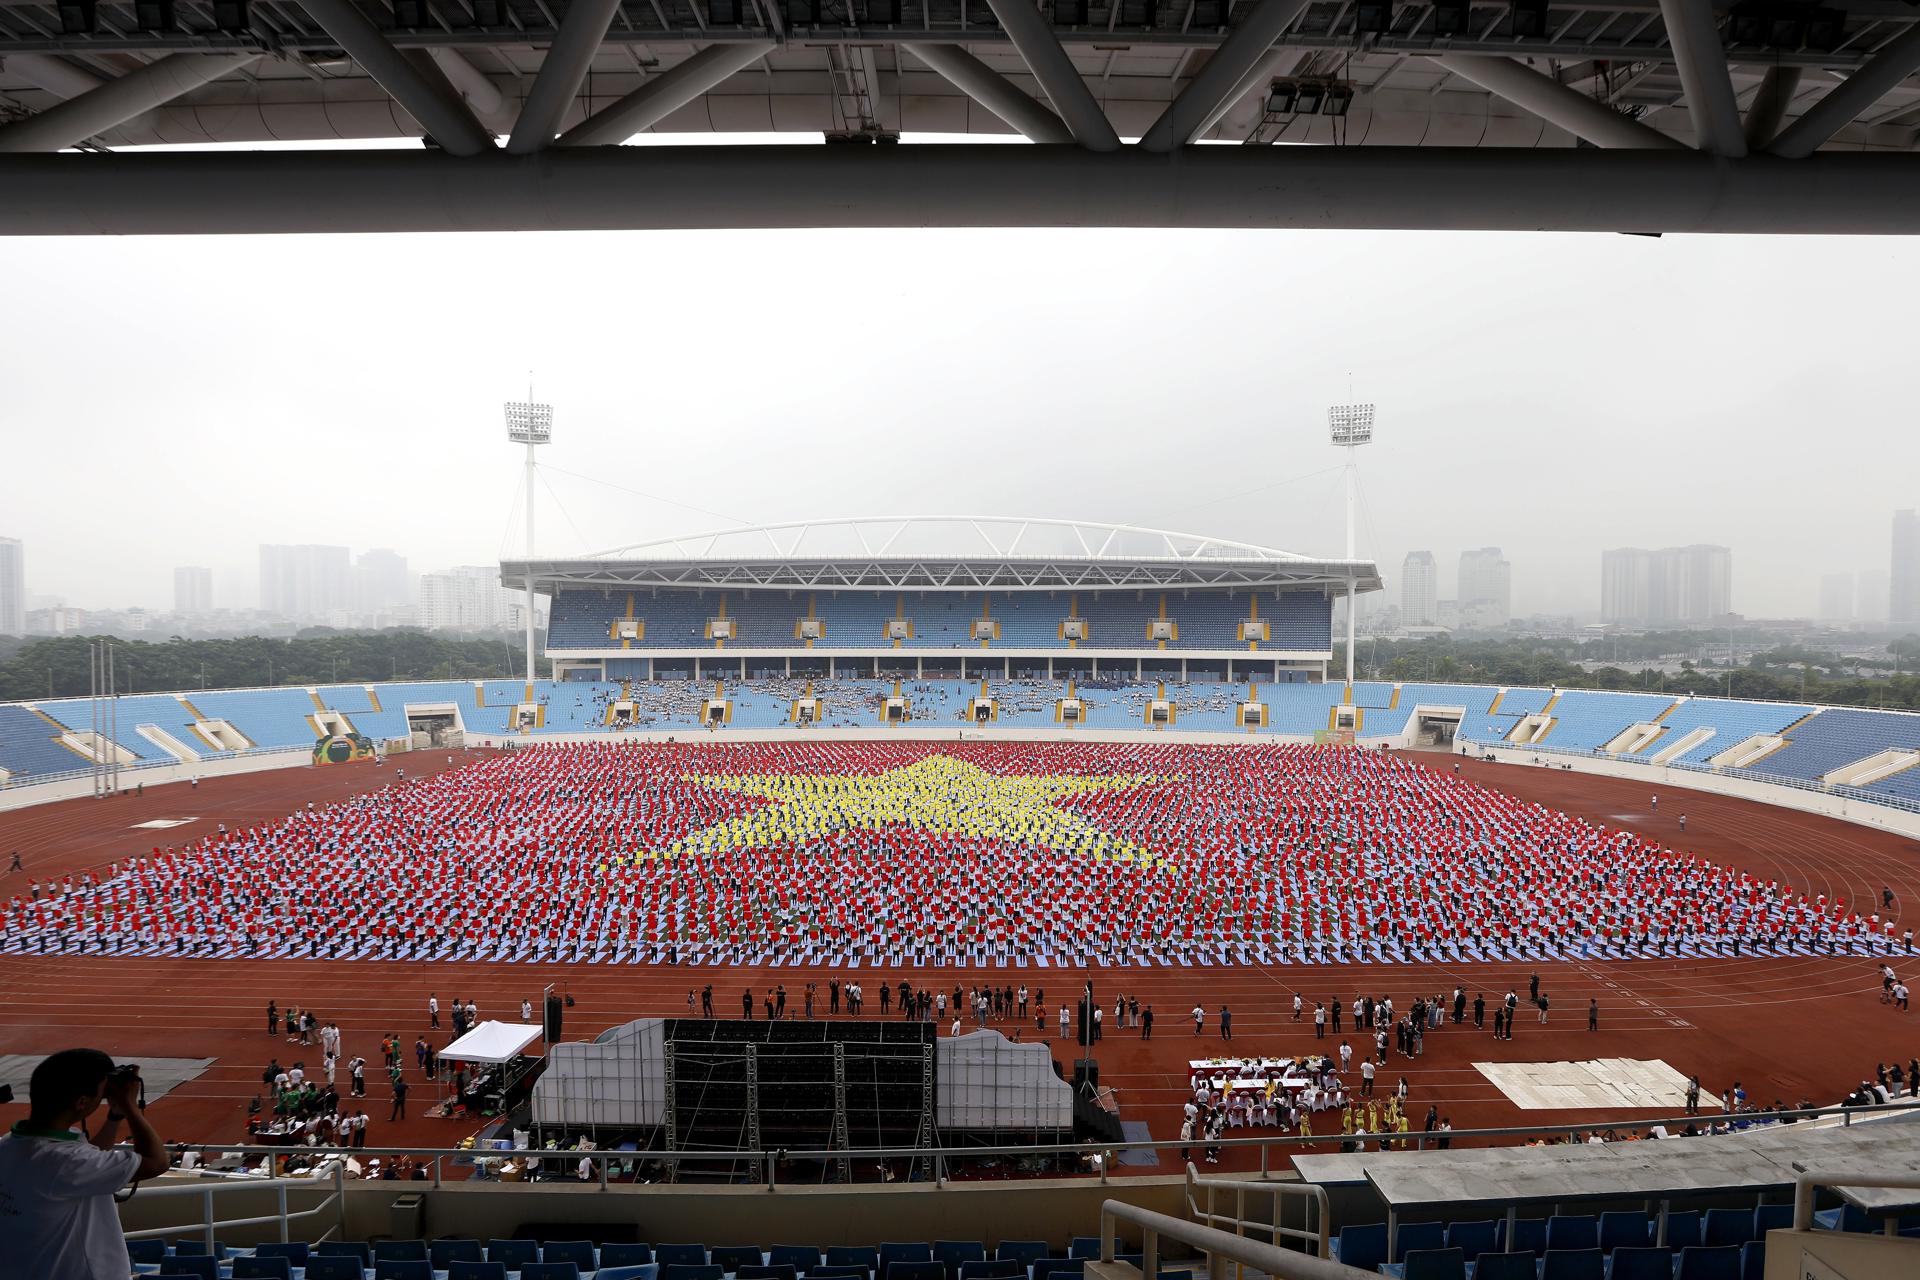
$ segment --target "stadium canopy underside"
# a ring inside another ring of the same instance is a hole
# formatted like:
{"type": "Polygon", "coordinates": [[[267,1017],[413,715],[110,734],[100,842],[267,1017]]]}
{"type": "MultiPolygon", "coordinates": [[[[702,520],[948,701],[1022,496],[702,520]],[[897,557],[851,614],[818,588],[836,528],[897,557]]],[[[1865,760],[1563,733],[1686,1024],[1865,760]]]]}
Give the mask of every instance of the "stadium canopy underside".
{"type": "Polygon", "coordinates": [[[1840,8],[1778,0],[1499,0],[1108,0],[309,0],[0,0],[0,233],[19,234],[962,226],[1128,226],[1897,233],[1920,227],[1920,9],[1899,0],[1849,0],[1840,8]],[[145,144],[409,139],[431,140],[402,150],[129,153],[145,144]],[[807,146],[620,146],[643,133],[826,136],[807,146]],[[980,135],[963,144],[889,146],[903,135],[980,135]],[[1037,147],[988,146],[1021,135],[1037,147]]]}
{"type": "Polygon", "coordinates": [[[965,591],[1146,589],[1151,588],[1346,588],[1350,577],[1357,592],[1380,590],[1382,581],[1373,561],[1310,558],[1262,546],[1168,531],[1073,520],[962,517],[858,518],[743,527],[643,543],[580,558],[503,561],[502,584],[518,588],[531,577],[537,588],[678,588],[965,591]]]}

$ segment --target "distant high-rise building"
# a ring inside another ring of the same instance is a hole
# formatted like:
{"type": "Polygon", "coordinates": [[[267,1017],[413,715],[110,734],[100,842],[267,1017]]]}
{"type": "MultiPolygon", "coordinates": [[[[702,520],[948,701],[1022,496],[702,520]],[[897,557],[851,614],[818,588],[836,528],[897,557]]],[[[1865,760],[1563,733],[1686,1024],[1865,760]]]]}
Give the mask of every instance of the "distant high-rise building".
{"type": "Polygon", "coordinates": [[[1894,626],[1911,626],[1920,624],[1920,513],[1913,509],[1902,509],[1894,512],[1892,528],[1891,567],[1889,586],[1887,619],[1894,626]]]}
{"type": "Polygon", "coordinates": [[[412,594],[406,559],[392,550],[374,549],[361,553],[356,559],[353,574],[354,611],[363,615],[380,615],[400,609],[410,604],[412,594]]]}
{"type": "Polygon", "coordinates": [[[1856,596],[1856,615],[1861,621],[1884,622],[1888,612],[1890,585],[1890,575],[1884,570],[1863,570],[1858,574],[1856,596]]]}
{"type": "Polygon", "coordinates": [[[1462,625],[1468,630],[1498,630],[1507,627],[1511,614],[1511,566],[1496,546],[1462,552],[1460,557],[1457,595],[1462,625]]]}
{"type": "Polygon", "coordinates": [[[191,616],[205,615],[212,612],[212,570],[206,567],[188,566],[174,569],[174,613],[191,616]]]}
{"type": "Polygon", "coordinates": [[[26,634],[26,598],[23,544],[17,539],[0,537],[0,635],[20,636],[26,634]]]}
{"type": "Polygon", "coordinates": [[[1820,581],[1820,600],[1818,618],[1824,621],[1851,621],[1855,615],[1855,596],[1856,578],[1852,572],[1822,574],[1820,581]]]}
{"type": "Polygon", "coordinates": [[[1434,625],[1438,620],[1438,579],[1436,558],[1428,551],[1414,551],[1407,554],[1403,562],[1401,594],[1402,623],[1409,626],[1434,625]]]}
{"type": "Polygon", "coordinates": [[[346,547],[314,545],[260,545],[260,601],[262,610],[295,621],[327,620],[346,613],[352,605],[350,553],[346,547]]]}
{"type": "Polygon", "coordinates": [[[1653,553],[1636,547],[1604,551],[1602,555],[1602,621],[1609,623],[1642,624],[1649,618],[1653,568],[1653,553]]]}
{"type": "Polygon", "coordinates": [[[419,582],[418,611],[420,624],[431,629],[462,630],[496,630],[508,628],[519,615],[515,607],[520,595],[502,586],[498,566],[464,566],[422,575],[419,582]]]}
{"type": "Polygon", "coordinates": [[[1631,547],[1603,552],[1602,577],[1602,618],[1607,622],[1654,625],[1703,623],[1724,617],[1731,612],[1731,554],[1729,548],[1703,544],[1648,551],[1631,547]]]}

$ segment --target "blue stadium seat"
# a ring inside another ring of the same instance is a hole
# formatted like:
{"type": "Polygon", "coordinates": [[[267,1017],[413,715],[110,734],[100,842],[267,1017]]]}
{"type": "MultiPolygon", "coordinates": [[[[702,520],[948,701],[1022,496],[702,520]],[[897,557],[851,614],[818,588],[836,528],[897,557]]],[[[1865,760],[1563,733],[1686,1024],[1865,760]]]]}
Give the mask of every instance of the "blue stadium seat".
{"type": "Polygon", "coordinates": [[[1044,1241],[1009,1241],[1001,1241],[995,1251],[995,1260],[1014,1260],[1026,1266],[1030,1266],[1048,1255],[1050,1246],[1044,1241]]]}
{"type": "Polygon", "coordinates": [[[588,1241],[560,1241],[544,1243],[541,1252],[541,1260],[546,1263],[571,1262],[583,1271],[593,1271],[597,1265],[594,1245],[588,1241]]]}
{"type": "Polygon", "coordinates": [[[721,1267],[726,1273],[737,1273],[742,1267],[758,1267],[765,1263],[765,1252],[757,1246],[736,1245],[732,1246],[714,1246],[710,1252],[710,1262],[721,1267]]]}
{"type": "Polygon", "coordinates": [[[484,1250],[480,1240],[465,1238],[446,1238],[431,1242],[429,1246],[429,1257],[436,1270],[447,1270],[453,1261],[484,1261],[484,1250]]]}
{"type": "Polygon", "coordinates": [[[505,1263],[497,1261],[480,1261],[461,1259],[456,1259],[449,1262],[447,1280],[506,1280],[509,1274],[505,1263]]]}
{"type": "Polygon", "coordinates": [[[1079,1276],[1084,1274],[1086,1259],[1072,1258],[1048,1257],[1035,1262],[1031,1274],[1033,1280],[1047,1280],[1051,1276],[1079,1276]]]}
{"type": "Polygon", "coordinates": [[[303,1271],[303,1280],[362,1280],[365,1274],[363,1261],[359,1257],[347,1254],[316,1254],[311,1255],[303,1271]]]}
{"type": "Polygon", "coordinates": [[[947,1265],[949,1280],[959,1280],[960,1268],[968,1262],[986,1262],[987,1255],[984,1244],[977,1241],[935,1241],[933,1245],[933,1256],[947,1265]]]}
{"type": "Polygon", "coordinates": [[[601,1269],[595,1273],[593,1280],[657,1280],[657,1264],[634,1264],[601,1269]]]}
{"type": "Polygon", "coordinates": [[[872,1274],[867,1268],[857,1265],[846,1265],[834,1266],[822,1265],[806,1273],[810,1280],[872,1280],[872,1274]]]}
{"type": "Polygon", "coordinates": [[[1378,1272],[1397,1280],[1466,1280],[1466,1260],[1460,1248],[1410,1249],[1401,1262],[1379,1264],[1378,1272]]]}
{"type": "Polygon", "coordinates": [[[218,1260],[226,1258],[229,1251],[225,1243],[216,1241],[210,1246],[203,1239],[182,1239],[174,1241],[170,1249],[170,1255],[178,1257],[210,1256],[218,1260]]]}
{"type": "Polygon", "coordinates": [[[1024,1280],[1027,1274],[1026,1264],[1014,1259],[997,1259],[990,1261],[975,1261],[963,1262],[960,1267],[959,1280],[1024,1280]]]}
{"type": "Polygon", "coordinates": [[[792,1265],[803,1274],[822,1264],[822,1250],[816,1246],[775,1244],[769,1248],[767,1256],[768,1263],[775,1265],[792,1265]]]}
{"type": "Polygon", "coordinates": [[[428,1245],[424,1240],[381,1240],[372,1242],[372,1259],[377,1263],[383,1260],[425,1261],[429,1259],[428,1245]]]}
{"type": "Polygon", "coordinates": [[[878,1249],[870,1246],[828,1246],[825,1255],[825,1265],[829,1267],[863,1267],[871,1277],[877,1269],[879,1261],[878,1249]]]}
{"type": "Polygon", "coordinates": [[[1647,1246],[1640,1247],[1626,1246],[1615,1249],[1609,1256],[1607,1280],[1673,1280],[1673,1252],[1670,1248],[1647,1246]]]}
{"type": "Polygon", "coordinates": [[[1665,1243],[1668,1248],[1677,1250],[1702,1244],[1700,1213],[1693,1211],[1681,1212],[1668,1212],[1665,1243]]]}
{"type": "Polygon", "coordinates": [[[1100,1259],[1102,1246],[1101,1238],[1096,1236],[1075,1236],[1070,1239],[1067,1257],[1094,1260],[1100,1259]]]}
{"type": "Polygon", "coordinates": [[[504,1263],[510,1272],[519,1270],[527,1264],[538,1261],[539,1247],[537,1241],[522,1239],[489,1239],[486,1247],[487,1259],[504,1263]]]}
{"type": "Polygon", "coordinates": [[[1537,1280],[1537,1261],[1531,1252],[1489,1252],[1481,1255],[1470,1267],[1470,1280],[1537,1280]]]}
{"type": "Polygon", "coordinates": [[[1753,1237],[1753,1213],[1749,1210],[1725,1208],[1715,1208],[1706,1210],[1703,1226],[1702,1243],[1709,1247],[1739,1246],[1749,1242],[1753,1237]]]}
{"type": "Polygon", "coordinates": [[[372,1261],[372,1251],[369,1243],[352,1241],[322,1241],[313,1245],[310,1253],[315,1256],[328,1257],[349,1256],[358,1260],[363,1268],[370,1268],[372,1261]]]}
{"type": "Polygon", "coordinates": [[[162,1276],[182,1276],[197,1277],[201,1280],[220,1280],[218,1261],[208,1253],[203,1255],[170,1256],[162,1260],[158,1274],[162,1276]]]}
{"type": "Polygon", "coordinates": [[[1364,1271],[1375,1271],[1381,1264],[1389,1261],[1386,1223],[1345,1226],[1331,1242],[1332,1253],[1335,1260],[1364,1271]]]}
{"type": "Polygon", "coordinates": [[[1409,1252],[1439,1250],[1446,1247],[1444,1222],[1433,1222],[1400,1223],[1391,1244],[1394,1257],[1389,1261],[1401,1261],[1409,1252]]]}
{"type": "Polygon", "coordinates": [[[725,1273],[722,1268],[708,1264],[668,1264],[661,1267],[660,1280],[724,1280],[725,1273]]]}
{"type": "Polygon", "coordinates": [[[1791,1229],[1794,1221],[1794,1205],[1790,1203],[1784,1204],[1761,1204],[1756,1207],[1753,1214],[1753,1230],[1755,1240],[1763,1239],[1767,1231],[1791,1229]]]}
{"type": "Polygon", "coordinates": [[[130,1261],[137,1264],[147,1264],[156,1265],[169,1254],[165,1240],[155,1239],[127,1240],[127,1245],[130,1261]]]}
{"type": "Polygon", "coordinates": [[[1741,1280],[1764,1280],[1766,1246],[1764,1240],[1756,1240],[1741,1246],[1741,1280]]]}
{"type": "Polygon", "coordinates": [[[255,1247],[254,1254],[258,1257],[282,1257],[291,1261],[296,1268],[304,1267],[310,1252],[310,1246],[306,1241],[266,1242],[255,1247]]]}
{"type": "Polygon", "coordinates": [[[1448,1225],[1446,1236],[1446,1246],[1461,1249],[1465,1260],[1470,1263],[1478,1259],[1481,1254],[1495,1252],[1497,1239],[1497,1221],[1492,1219],[1472,1221],[1453,1222],[1448,1225]]]}
{"type": "Polygon", "coordinates": [[[1530,1252],[1537,1258],[1546,1252],[1546,1219],[1521,1218],[1514,1222],[1513,1240],[1506,1239],[1506,1220],[1501,1220],[1497,1234],[1503,1251],[1530,1252]]]}
{"type": "Polygon", "coordinates": [[[643,1265],[653,1263],[655,1259],[651,1247],[645,1243],[611,1242],[600,1246],[600,1262],[602,1267],[643,1265]]]}
{"type": "Polygon", "coordinates": [[[931,1262],[933,1257],[931,1247],[925,1243],[883,1242],[879,1246],[877,1264],[883,1275],[892,1264],[900,1262],[931,1262]]]}
{"type": "Polygon", "coordinates": [[[903,1261],[887,1264],[882,1274],[882,1280],[946,1280],[945,1264],[931,1259],[916,1261],[903,1261]]]}
{"type": "Polygon", "coordinates": [[[1597,1219],[1593,1216],[1555,1215],[1547,1220],[1546,1251],[1575,1251],[1600,1249],[1597,1219]]]}
{"type": "MultiPolygon", "coordinates": [[[[564,1261],[542,1261],[525,1264],[520,1271],[521,1280],[581,1280],[581,1271],[577,1263],[571,1260],[564,1261]]],[[[717,1274],[713,1280],[720,1280],[717,1274]]]]}
{"type": "Polygon", "coordinates": [[[424,1258],[416,1259],[382,1258],[375,1261],[374,1270],[375,1280],[434,1280],[433,1269],[430,1262],[424,1258]]]}
{"type": "Polygon", "coordinates": [[[260,1256],[239,1256],[233,1260],[231,1274],[234,1280],[292,1280],[293,1272],[291,1260],[284,1257],[260,1256]]]}
{"type": "Polygon", "coordinates": [[[1717,1247],[1691,1246],[1680,1249],[1673,1276],[1675,1280],[1740,1280],[1740,1251],[1736,1246],[1717,1247]]]}
{"type": "Polygon", "coordinates": [[[740,1267],[734,1272],[735,1280],[798,1280],[799,1273],[792,1264],[762,1264],[740,1267]]]}
{"type": "Polygon", "coordinates": [[[1597,1248],[1562,1250],[1549,1249],[1539,1261],[1539,1280],[1604,1280],[1605,1266],[1605,1255],[1597,1248]]]}
{"type": "Polygon", "coordinates": [[[654,1260],[663,1266],[678,1265],[704,1265],[708,1262],[707,1251],[705,1244],[689,1243],[677,1243],[675,1244],[655,1244],[654,1249],[654,1260]]]}
{"type": "Polygon", "coordinates": [[[1643,1213],[1631,1211],[1610,1211],[1599,1214],[1599,1247],[1608,1254],[1620,1247],[1646,1247],[1652,1239],[1650,1220],[1643,1213]]]}

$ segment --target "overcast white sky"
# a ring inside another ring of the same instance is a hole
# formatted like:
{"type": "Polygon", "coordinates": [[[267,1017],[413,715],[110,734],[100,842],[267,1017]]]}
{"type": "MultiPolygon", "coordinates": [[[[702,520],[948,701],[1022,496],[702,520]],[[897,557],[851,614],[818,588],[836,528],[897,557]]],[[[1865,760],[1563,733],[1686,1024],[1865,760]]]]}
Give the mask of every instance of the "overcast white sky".
{"type": "Polygon", "coordinates": [[[1602,548],[1714,541],[1734,548],[1734,607],[1752,616],[1811,613],[1821,572],[1886,566],[1891,510],[1920,503],[1911,299],[1920,293],[1920,247],[1903,240],[1123,231],[824,232],[0,240],[6,335],[0,342],[0,533],[25,539],[30,590],[84,607],[169,606],[174,565],[213,564],[217,605],[253,604],[259,542],[324,542],[397,548],[418,571],[518,554],[518,453],[504,441],[499,402],[524,396],[528,369],[558,414],[539,536],[546,555],[601,548],[740,520],[954,512],[1057,516],[1163,526],[1331,555],[1344,539],[1336,456],[1325,442],[1324,406],[1353,397],[1379,403],[1378,442],[1362,454],[1362,552],[1379,558],[1395,600],[1402,554],[1433,549],[1449,595],[1460,549],[1499,544],[1512,560],[1516,610],[1597,608],[1602,548]],[[589,475],[688,505],[676,506],[580,478],[589,475]]]}

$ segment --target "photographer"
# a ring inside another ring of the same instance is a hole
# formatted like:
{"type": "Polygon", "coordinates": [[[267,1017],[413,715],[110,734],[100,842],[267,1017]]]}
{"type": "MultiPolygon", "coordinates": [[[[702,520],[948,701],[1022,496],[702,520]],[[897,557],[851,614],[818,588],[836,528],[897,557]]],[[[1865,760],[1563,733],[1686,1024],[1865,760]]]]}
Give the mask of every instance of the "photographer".
{"type": "Polygon", "coordinates": [[[135,1067],[117,1068],[109,1055],[94,1049],[70,1049],[52,1055],[34,1069],[29,1083],[30,1114],[0,1140],[0,1252],[10,1272],[43,1280],[124,1280],[129,1273],[128,1255],[113,1195],[125,1187],[168,1170],[168,1152],[140,1109],[141,1083],[135,1067]],[[108,1111],[97,1132],[88,1134],[84,1123],[105,1101],[108,1111]],[[115,1148],[125,1126],[133,1148],[115,1148]]]}

